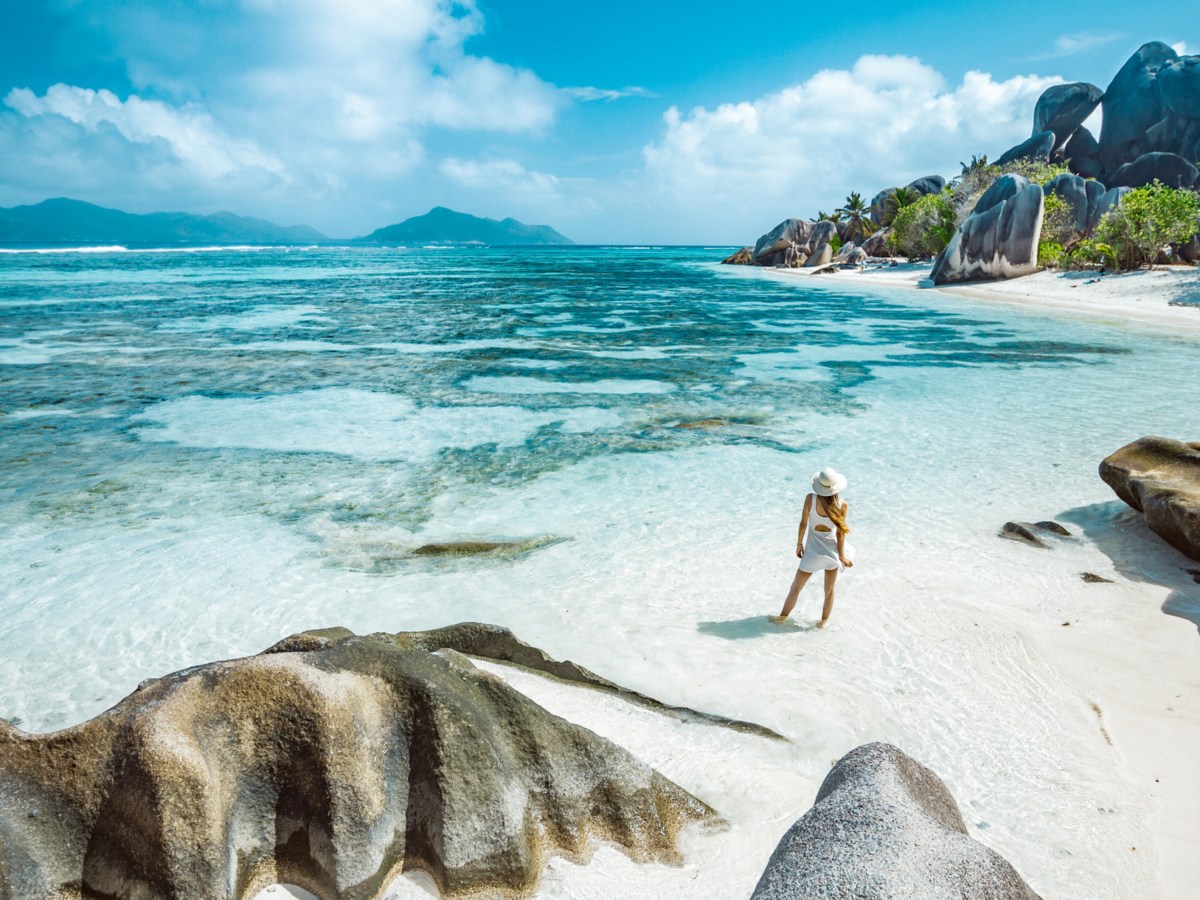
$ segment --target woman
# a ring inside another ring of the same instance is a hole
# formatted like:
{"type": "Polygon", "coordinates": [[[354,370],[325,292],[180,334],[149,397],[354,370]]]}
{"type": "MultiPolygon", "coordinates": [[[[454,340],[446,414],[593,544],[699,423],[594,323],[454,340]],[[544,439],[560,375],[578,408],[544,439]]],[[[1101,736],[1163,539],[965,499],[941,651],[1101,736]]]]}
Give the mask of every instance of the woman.
{"type": "Polygon", "coordinates": [[[831,468],[824,468],[813,477],[813,492],[806,496],[798,532],[796,554],[801,560],[780,614],[768,618],[777,623],[785,622],[795,605],[799,593],[814,572],[824,571],[824,606],[818,627],[825,627],[832,611],[836,579],[841,567],[852,567],[853,548],[844,540],[850,529],[846,523],[848,504],[840,500],[839,495],[847,483],[846,478],[831,468]]]}

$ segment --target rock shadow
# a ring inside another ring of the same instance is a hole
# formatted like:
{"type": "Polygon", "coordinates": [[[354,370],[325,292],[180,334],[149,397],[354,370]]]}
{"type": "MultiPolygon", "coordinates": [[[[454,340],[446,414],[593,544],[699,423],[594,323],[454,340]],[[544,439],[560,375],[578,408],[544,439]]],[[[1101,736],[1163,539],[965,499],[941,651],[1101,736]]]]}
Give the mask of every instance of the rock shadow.
{"type": "Polygon", "coordinates": [[[1085,537],[1093,542],[1111,561],[1115,570],[1130,581],[1160,585],[1171,591],[1161,608],[1164,613],[1184,619],[1194,624],[1200,633],[1200,586],[1196,580],[1200,566],[1152,532],[1146,525],[1142,514],[1118,500],[1069,509],[1059,516],[1062,520],[1078,526],[1085,537]]]}
{"type": "Polygon", "coordinates": [[[696,628],[700,633],[729,640],[744,640],[765,636],[793,634],[799,632],[809,632],[818,630],[815,624],[807,622],[801,623],[791,621],[781,624],[770,621],[766,613],[737,619],[699,622],[696,628]]]}

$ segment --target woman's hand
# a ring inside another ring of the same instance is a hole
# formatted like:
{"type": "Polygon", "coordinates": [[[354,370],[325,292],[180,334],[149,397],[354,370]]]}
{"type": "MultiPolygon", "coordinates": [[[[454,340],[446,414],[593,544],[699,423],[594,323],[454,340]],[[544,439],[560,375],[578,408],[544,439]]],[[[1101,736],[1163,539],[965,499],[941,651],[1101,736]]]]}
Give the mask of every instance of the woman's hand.
{"type": "Polygon", "coordinates": [[[843,556],[844,557],[840,557],[840,561],[843,566],[847,568],[853,567],[853,562],[843,556]]]}
{"type": "Polygon", "coordinates": [[[804,548],[802,544],[798,544],[796,550],[796,555],[798,558],[802,558],[804,554],[804,548]]]}

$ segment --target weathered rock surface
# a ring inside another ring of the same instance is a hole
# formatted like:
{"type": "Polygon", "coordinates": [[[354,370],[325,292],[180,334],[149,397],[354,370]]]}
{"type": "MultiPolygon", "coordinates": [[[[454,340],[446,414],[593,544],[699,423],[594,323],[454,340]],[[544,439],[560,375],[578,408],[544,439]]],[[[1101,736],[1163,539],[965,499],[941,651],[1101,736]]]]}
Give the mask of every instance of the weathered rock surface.
{"type": "Polygon", "coordinates": [[[1088,128],[1081,126],[1075,132],[1063,149],[1063,154],[1071,172],[1085,178],[1098,178],[1103,170],[1099,157],[1099,143],[1088,128]]]}
{"type": "Polygon", "coordinates": [[[1035,105],[1032,137],[1049,130],[1055,134],[1055,140],[1052,150],[1062,149],[1100,103],[1103,93],[1099,87],[1086,83],[1058,84],[1046,89],[1035,105]]]}
{"type": "Polygon", "coordinates": [[[1106,184],[1110,187],[1125,187],[1136,188],[1148,185],[1156,180],[1170,187],[1177,188],[1194,188],[1200,180],[1200,171],[1196,166],[1174,153],[1160,152],[1150,152],[1142,155],[1132,162],[1122,165],[1112,174],[1107,177],[1106,184]]]}
{"type": "Polygon", "coordinates": [[[959,228],[935,262],[931,275],[934,284],[990,279],[1006,279],[1033,273],[1037,270],[1037,248],[1043,215],[1044,196],[1041,187],[1018,175],[1004,175],[997,179],[979,200],[971,214],[959,228]]]}
{"type": "Polygon", "coordinates": [[[1120,205],[1121,201],[1132,189],[1128,187],[1109,188],[1096,202],[1091,208],[1088,229],[1089,234],[1094,231],[1101,218],[1108,213],[1114,210],[1120,205]]]}
{"type": "Polygon", "coordinates": [[[1022,143],[1018,144],[1006,151],[996,160],[995,165],[1002,166],[1020,160],[1027,160],[1048,161],[1055,146],[1056,137],[1054,132],[1046,130],[1036,134],[1022,143]]]}
{"type": "Polygon", "coordinates": [[[1043,521],[1032,523],[1017,521],[1008,521],[1001,527],[1000,536],[1009,539],[1025,543],[1043,549],[1050,549],[1051,545],[1046,540],[1046,536],[1071,537],[1070,531],[1060,524],[1052,521],[1043,521]]]}
{"type": "Polygon", "coordinates": [[[749,247],[744,247],[728,257],[721,261],[724,264],[739,265],[750,265],[752,262],[753,252],[753,248],[749,247]]]}
{"type": "Polygon", "coordinates": [[[880,228],[863,242],[862,248],[870,258],[889,258],[893,255],[887,241],[892,232],[890,228],[880,228]]]}
{"type": "Polygon", "coordinates": [[[417,867],[429,873],[446,895],[520,896],[536,885],[546,855],[557,851],[582,860],[598,840],[615,844],[636,860],[675,861],[677,834],[686,824],[718,819],[710,808],[609,741],[560,719],[469,662],[463,652],[525,665],[605,689],[621,690],[570,663],[560,663],[493,626],[467,624],[433,631],[359,637],[339,628],[293,635],[258,656],[213,663],[145,682],[121,703],[86,723],[51,734],[30,735],[0,720],[0,896],[7,898],[243,898],[278,880],[293,883],[325,897],[372,898],[399,872],[417,867]]]}
{"type": "Polygon", "coordinates": [[[753,894],[751,900],[850,900],[854,898],[915,898],[1013,900],[1036,900],[1037,896],[1006,859],[970,837],[953,796],[934,773],[893,746],[881,742],[862,746],[845,755],[829,773],[819,791],[815,805],[789,829],[775,850],[753,894]]]}
{"type": "Polygon", "coordinates": [[[1122,500],[1143,514],[1150,529],[1190,558],[1200,561],[1200,442],[1184,442],[1163,437],[1147,436],[1126,445],[1102,461],[1099,468],[1100,476],[1122,500]]]}
{"type": "Polygon", "coordinates": [[[1178,57],[1162,66],[1157,75],[1157,81],[1164,104],[1171,111],[1183,117],[1200,118],[1200,55],[1178,57]]]}
{"type": "Polygon", "coordinates": [[[1067,226],[1069,233],[1056,235],[1064,246],[1070,246],[1091,233],[1094,212],[1105,193],[1105,186],[1093,180],[1087,180],[1074,174],[1063,174],[1052,179],[1043,186],[1043,193],[1046,198],[1052,195],[1060,197],[1068,206],[1069,220],[1067,226]]]}
{"type": "Polygon", "coordinates": [[[775,267],[797,267],[805,265],[808,259],[820,245],[830,243],[837,234],[837,227],[833,222],[826,220],[815,222],[793,218],[784,221],[757,241],[751,255],[752,265],[775,267]]]}
{"type": "Polygon", "coordinates": [[[808,268],[827,265],[831,263],[833,259],[833,250],[831,245],[827,242],[821,242],[814,250],[811,256],[809,256],[803,265],[808,268]]]}
{"type": "Polygon", "coordinates": [[[1157,80],[1158,73],[1165,65],[1178,59],[1178,54],[1169,46],[1161,42],[1149,42],[1137,50],[1118,72],[1106,90],[1102,100],[1103,118],[1100,139],[1100,161],[1105,172],[1115,172],[1119,167],[1151,150],[1146,137],[1147,131],[1163,119],[1166,109],[1157,80]]]}

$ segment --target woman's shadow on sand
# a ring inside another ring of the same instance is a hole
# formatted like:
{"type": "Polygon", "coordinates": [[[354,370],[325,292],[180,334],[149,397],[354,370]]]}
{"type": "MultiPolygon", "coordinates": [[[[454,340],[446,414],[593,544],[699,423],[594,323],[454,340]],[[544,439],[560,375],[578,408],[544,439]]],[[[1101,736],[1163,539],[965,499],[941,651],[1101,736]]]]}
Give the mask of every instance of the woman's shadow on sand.
{"type": "Polygon", "coordinates": [[[718,621],[707,621],[698,623],[697,629],[700,633],[730,640],[742,640],[774,635],[784,635],[818,630],[816,624],[807,622],[801,623],[789,621],[781,624],[770,621],[765,613],[737,619],[718,621]]]}
{"type": "Polygon", "coordinates": [[[1070,509],[1059,517],[1080,527],[1083,532],[1111,561],[1116,571],[1131,581],[1161,585],[1171,591],[1162,607],[1163,613],[1185,619],[1200,628],[1200,564],[1188,558],[1148,529],[1141,514],[1118,500],[1070,509]]]}

